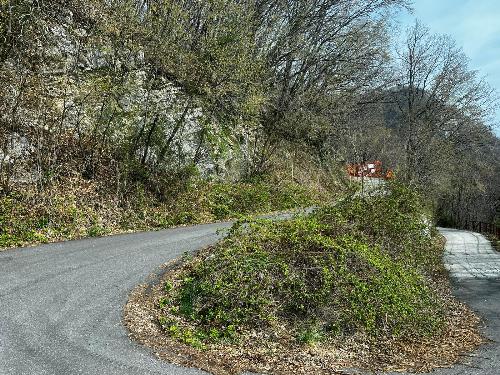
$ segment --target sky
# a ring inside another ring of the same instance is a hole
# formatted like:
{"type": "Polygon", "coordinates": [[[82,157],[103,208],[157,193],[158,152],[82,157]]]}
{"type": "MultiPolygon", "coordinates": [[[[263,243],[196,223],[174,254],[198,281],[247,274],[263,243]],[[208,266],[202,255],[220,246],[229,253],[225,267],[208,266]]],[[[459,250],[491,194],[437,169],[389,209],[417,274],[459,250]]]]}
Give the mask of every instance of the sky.
{"type": "MultiPolygon", "coordinates": [[[[411,25],[416,18],[429,27],[433,33],[450,35],[464,51],[470,59],[470,67],[480,73],[500,95],[500,0],[413,0],[413,15],[401,14],[401,26],[411,25]]],[[[495,115],[496,134],[500,136],[500,108],[495,115]]]]}

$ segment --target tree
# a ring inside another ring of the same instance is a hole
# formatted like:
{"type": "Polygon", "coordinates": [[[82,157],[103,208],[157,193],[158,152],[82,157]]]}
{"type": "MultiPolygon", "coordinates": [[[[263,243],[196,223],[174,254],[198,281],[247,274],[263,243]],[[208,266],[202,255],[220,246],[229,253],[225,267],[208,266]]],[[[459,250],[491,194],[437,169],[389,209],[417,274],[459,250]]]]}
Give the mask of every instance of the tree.
{"type": "Polygon", "coordinates": [[[484,80],[468,67],[468,59],[451,38],[444,36],[432,35],[429,30],[417,21],[413,27],[409,29],[404,47],[398,51],[396,73],[396,87],[392,93],[392,101],[397,105],[398,115],[396,127],[404,144],[406,157],[404,169],[407,180],[416,182],[423,186],[429,183],[432,177],[426,173],[431,166],[434,152],[441,149],[441,138],[453,138],[460,130],[471,122],[485,122],[495,102],[493,91],[484,80]]]}

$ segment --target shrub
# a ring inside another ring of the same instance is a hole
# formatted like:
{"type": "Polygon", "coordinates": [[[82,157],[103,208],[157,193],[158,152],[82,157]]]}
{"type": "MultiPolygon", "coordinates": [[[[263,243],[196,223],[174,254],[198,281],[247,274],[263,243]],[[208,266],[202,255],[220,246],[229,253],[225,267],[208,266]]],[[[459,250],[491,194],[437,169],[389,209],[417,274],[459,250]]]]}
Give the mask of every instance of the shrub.
{"type": "Polygon", "coordinates": [[[242,215],[284,210],[312,205],[317,199],[318,193],[311,189],[292,183],[274,183],[261,181],[253,183],[234,183],[212,182],[203,179],[191,170],[187,169],[160,183],[167,184],[160,196],[147,190],[140,184],[130,190],[126,197],[120,200],[98,184],[78,179],[69,179],[48,187],[41,193],[34,190],[27,190],[22,193],[15,193],[0,198],[0,248],[90,236],[91,237],[126,231],[159,229],[179,225],[203,223],[218,220],[225,220],[242,215]]]}
{"type": "Polygon", "coordinates": [[[203,342],[217,341],[210,332],[222,333],[216,337],[229,338],[224,333],[230,328],[236,338],[248,330],[270,331],[279,336],[279,327],[286,327],[285,331],[293,333],[300,343],[349,335],[359,331],[371,337],[404,337],[429,335],[436,332],[442,324],[443,308],[440,300],[428,285],[424,274],[431,268],[415,266],[425,256],[434,257],[432,240],[422,230],[422,214],[424,210],[413,192],[402,187],[392,186],[390,194],[370,200],[354,197],[344,200],[339,205],[325,207],[308,216],[299,216],[289,220],[278,222],[263,220],[241,221],[233,227],[228,237],[214,247],[201,253],[188,263],[165,294],[166,305],[162,307],[162,318],[175,323],[178,331],[186,330],[194,332],[203,342]]]}

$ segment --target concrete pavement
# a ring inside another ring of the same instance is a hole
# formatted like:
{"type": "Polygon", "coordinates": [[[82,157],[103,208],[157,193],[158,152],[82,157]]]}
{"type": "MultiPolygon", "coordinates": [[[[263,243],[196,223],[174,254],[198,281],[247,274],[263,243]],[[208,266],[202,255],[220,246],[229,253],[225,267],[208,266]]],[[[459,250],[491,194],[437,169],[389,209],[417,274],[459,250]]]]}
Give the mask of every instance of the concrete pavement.
{"type": "MultiPolygon", "coordinates": [[[[493,249],[489,241],[481,235],[477,233],[455,229],[439,228],[440,233],[446,238],[446,245],[444,257],[444,263],[450,274],[453,293],[458,299],[464,302],[475,311],[483,320],[483,334],[490,341],[476,351],[465,356],[461,362],[450,368],[442,368],[432,371],[430,375],[500,375],[500,254],[493,249]]],[[[384,375],[401,375],[400,372],[384,373],[384,375]]],[[[361,374],[368,375],[367,371],[361,374]]]]}
{"type": "Polygon", "coordinates": [[[442,369],[432,373],[442,375],[500,375],[500,253],[494,250],[489,242],[482,235],[467,231],[441,228],[440,231],[447,239],[446,247],[445,264],[450,273],[455,296],[466,303],[483,318],[484,327],[483,334],[491,341],[468,357],[464,357],[463,363],[448,369],[442,369]]]}
{"type": "Polygon", "coordinates": [[[490,242],[483,235],[472,232],[447,229],[440,229],[447,239],[446,252],[444,259],[447,268],[450,272],[451,276],[459,281],[471,279],[496,279],[500,278],[500,253],[493,249],[490,242]]]}

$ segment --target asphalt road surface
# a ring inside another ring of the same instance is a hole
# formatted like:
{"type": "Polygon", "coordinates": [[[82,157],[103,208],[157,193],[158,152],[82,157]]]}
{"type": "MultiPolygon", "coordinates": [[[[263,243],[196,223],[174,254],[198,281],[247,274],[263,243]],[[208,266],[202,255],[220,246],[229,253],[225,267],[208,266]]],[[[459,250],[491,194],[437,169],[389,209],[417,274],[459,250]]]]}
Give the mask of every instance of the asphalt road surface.
{"type": "Polygon", "coordinates": [[[211,224],[154,232],[131,234],[61,243],[0,252],[0,375],[56,375],[93,374],[100,375],[117,374],[124,375],[173,374],[177,375],[200,374],[197,370],[180,368],[157,360],[148,350],[129,340],[125,329],[122,324],[122,308],[126,302],[129,291],[142,282],[161,264],[186,252],[211,244],[217,240],[217,229],[225,228],[229,224],[211,224]]]}
{"type": "MultiPolygon", "coordinates": [[[[75,241],[0,252],[0,374],[53,375],[96,374],[102,375],[113,374],[127,375],[168,374],[174,375],[201,374],[200,370],[180,368],[157,360],[148,350],[129,340],[121,321],[122,307],[126,302],[129,291],[142,282],[161,264],[182,254],[215,242],[220,237],[216,230],[226,228],[231,224],[219,223],[151,232],[75,241]]],[[[458,231],[442,230],[448,240],[448,254],[445,258],[455,279],[457,295],[466,301],[486,319],[487,327],[485,332],[492,341],[499,339],[500,284],[499,273],[500,256],[492,251],[479,235],[458,231]]],[[[491,343],[476,353],[468,365],[460,365],[451,370],[438,371],[442,374],[500,374],[500,352],[498,343],[491,343]]]]}

